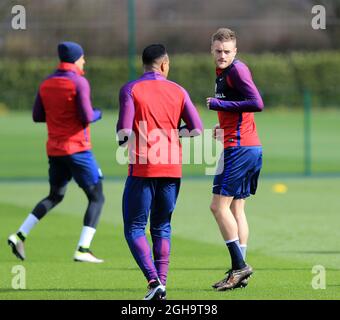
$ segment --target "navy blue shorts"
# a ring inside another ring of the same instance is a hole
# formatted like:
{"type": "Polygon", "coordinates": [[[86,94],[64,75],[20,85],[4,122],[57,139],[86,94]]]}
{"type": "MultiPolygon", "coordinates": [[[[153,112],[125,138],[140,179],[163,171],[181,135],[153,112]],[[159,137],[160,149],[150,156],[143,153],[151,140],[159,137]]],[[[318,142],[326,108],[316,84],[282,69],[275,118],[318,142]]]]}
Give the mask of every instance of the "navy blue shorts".
{"type": "Polygon", "coordinates": [[[100,169],[97,164],[93,154],[91,151],[85,151],[66,156],[49,156],[49,179],[50,185],[61,187],[65,186],[73,177],[79,186],[84,189],[88,188],[89,186],[97,184],[100,179],[102,179],[102,174],[100,169]]]}
{"type": "Polygon", "coordinates": [[[233,197],[236,199],[243,199],[248,197],[252,194],[255,194],[257,189],[258,179],[262,165],[262,147],[256,147],[229,147],[224,150],[219,161],[219,168],[223,167],[222,172],[215,175],[213,186],[213,194],[215,194],[233,197]]]}
{"type": "Polygon", "coordinates": [[[172,214],[175,208],[181,182],[180,178],[152,178],[128,176],[126,182],[123,197],[123,213],[125,237],[130,240],[136,239],[141,236],[145,235],[145,228],[147,224],[149,215],[150,215],[150,231],[152,236],[170,239],[171,227],[170,223],[172,214]]]}

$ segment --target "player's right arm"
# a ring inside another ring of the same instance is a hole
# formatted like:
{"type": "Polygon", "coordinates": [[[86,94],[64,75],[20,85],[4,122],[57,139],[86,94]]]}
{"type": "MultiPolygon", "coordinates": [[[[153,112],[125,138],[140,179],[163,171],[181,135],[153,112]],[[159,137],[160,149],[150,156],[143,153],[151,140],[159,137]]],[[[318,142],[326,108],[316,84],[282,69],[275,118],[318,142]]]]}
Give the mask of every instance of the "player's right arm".
{"type": "Polygon", "coordinates": [[[192,102],[189,95],[186,91],[187,90],[182,89],[184,94],[184,104],[182,114],[182,119],[185,123],[185,125],[180,127],[179,132],[180,137],[192,137],[197,136],[201,134],[203,130],[203,125],[199,115],[196,108],[192,102]]]}
{"type": "Polygon", "coordinates": [[[118,139],[119,146],[124,146],[128,140],[132,132],[133,123],[135,115],[135,111],[134,100],[132,94],[132,87],[129,83],[121,88],[119,95],[119,102],[120,106],[119,111],[119,116],[116,128],[116,131],[118,139]]]}
{"type": "Polygon", "coordinates": [[[32,116],[34,122],[46,122],[46,116],[42,100],[39,91],[38,94],[37,93],[35,101],[34,103],[32,116]]]}

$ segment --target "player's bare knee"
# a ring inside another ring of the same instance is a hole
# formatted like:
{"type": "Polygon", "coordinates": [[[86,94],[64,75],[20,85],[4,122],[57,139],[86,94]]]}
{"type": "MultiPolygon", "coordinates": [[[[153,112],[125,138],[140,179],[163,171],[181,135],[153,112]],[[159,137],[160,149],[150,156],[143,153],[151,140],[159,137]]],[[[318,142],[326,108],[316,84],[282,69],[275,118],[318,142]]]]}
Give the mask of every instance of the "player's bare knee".
{"type": "Polygon", "coordinates": [[[241,210],[232,211],[234,218],[235,216],[236,221],[243,221],[245,218],[245,212],[243,209],[241,210]]]}
{"type": "Polygon", "coordinates": [[[217,206],[213,204],[211,204],[210,206],[210,210],[214,215],[217,209],[217,206]]]}
{"type": "Polygon", "coordinates": [[[244,214],[243,210],[238,210],[237,208],[231,207],[230,209],[232,213],[235,218],[236,219],[240,218],[244,214]]]}
{"type": "Polygon", "coordinates": [[[245,215],[244,206],[240,204],[233,202],[231,203],[230,209],[232,213],[236,220],[241,219],[243,219],[245,215]]]}
{"type": "Polygon", "coordinates": [[[216,217],[220,215],[221,215],[222,212],[221,211],[219,206],[213,203],[210,205],[210,209],[213,215],[216,217]]]}

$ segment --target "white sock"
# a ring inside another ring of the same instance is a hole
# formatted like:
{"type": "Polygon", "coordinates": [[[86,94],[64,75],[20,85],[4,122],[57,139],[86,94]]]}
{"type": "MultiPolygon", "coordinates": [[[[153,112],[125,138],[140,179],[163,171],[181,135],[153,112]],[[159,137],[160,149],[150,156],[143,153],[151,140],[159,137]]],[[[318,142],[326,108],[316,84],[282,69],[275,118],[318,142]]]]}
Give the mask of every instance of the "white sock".
{"type": "Polygon", "coordinates": [[[32,213],[30,213],[24,222],[19,229],[19,232],[23,233],[24,236],[27,236],[33,228],[39,221],[32,213]]]}
{"type": "Polygon", "coordinates": [[[91,244],[93,238],[96,231],[96,229],[90,227],[84,226],[81,233],[80,239],[78,245],[78,247],[89,248],[91,244]]]}
{"type": "Polygon", "coordinates": [[[246,257],[247,245],[242,245],[244,244],[240,245],[241,253],[242,251],[243,260],[246,260],[246,257]]]}
{"type": "Polygon", "coordinates": [[[225,239],[225,243],[228,244],[232,242],[239,241],[239,238],[234,238],[236,239],[226,240],[225,239]]]}

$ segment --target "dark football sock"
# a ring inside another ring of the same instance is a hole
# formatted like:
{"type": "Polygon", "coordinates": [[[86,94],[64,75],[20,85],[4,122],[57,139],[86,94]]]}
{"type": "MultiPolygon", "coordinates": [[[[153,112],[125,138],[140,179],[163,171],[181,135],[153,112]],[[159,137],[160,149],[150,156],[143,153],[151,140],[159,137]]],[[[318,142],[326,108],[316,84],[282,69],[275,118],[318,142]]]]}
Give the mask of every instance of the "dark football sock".
{"type": "Polygon", "coordinates": [[[240,250],[239,240],[232,240],[230,241],[226,241],[227,246],[231,257],[232,263],[232,269],[235,270],[241,269],[245,267],[247,267],[243,258],[241,248],[240,250]]]}

